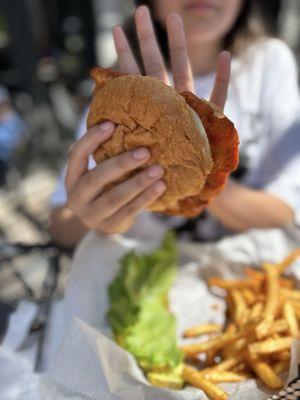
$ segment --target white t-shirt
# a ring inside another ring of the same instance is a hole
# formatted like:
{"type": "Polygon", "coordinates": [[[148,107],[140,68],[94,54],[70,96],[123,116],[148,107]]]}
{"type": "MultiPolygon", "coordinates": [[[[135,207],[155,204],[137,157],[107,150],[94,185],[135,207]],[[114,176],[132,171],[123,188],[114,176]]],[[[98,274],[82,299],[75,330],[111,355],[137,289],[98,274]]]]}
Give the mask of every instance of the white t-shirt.
{"type": "MultiPolygon", "coordinates": [[[[298,76],[295,58],[290,50],[282,41],[275,39],[270,39],[259,42],[250,47],[241,59],[234,59],[232,65],[232,73],[225,110],[225,114],[234,122],[240,137],[240,158],[245,165],[245,172],[239,181],[249,187],[264,190],[283,200],[295,211],[296,223],[300,223],[300,99],[298,85],[298,76]]],[[[214,83],[214,73],[195,78],[195,90],[198,97],[209,98],[214,83]]],[[[57,187],[51,198],[52,207],[63,205],[66,201],[66,193],[63,181],[65,173],[62,173],[57,187]]],[[[204,235],[211,239],[216,236],[216,230],[220,231],[220,225],[210,217],[208,223],[203,223],[204,235]]],[[[76,135],[77,139],[86,132],[86,112],[81,120],[76,135]]],[[[94,164],[91,159],[90,165],[91,169],[94,164]]]]}

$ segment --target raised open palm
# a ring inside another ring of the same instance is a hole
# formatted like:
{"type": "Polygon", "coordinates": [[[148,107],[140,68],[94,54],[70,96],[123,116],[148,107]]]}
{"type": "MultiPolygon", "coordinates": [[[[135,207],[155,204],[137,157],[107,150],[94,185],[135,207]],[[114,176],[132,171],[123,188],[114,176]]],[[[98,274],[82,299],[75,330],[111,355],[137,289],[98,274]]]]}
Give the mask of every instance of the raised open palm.
{"type": "MultiPolygon", "coordinates": [[[[170,53],[171,67],[175,89],[179,92],[189,91],[194,92],[194,83],[193,76],[188,56],[184,29],[182,20],[180,16],[176,14],[172,14],[167,18],[166,25],[167,29],[170,53]]],[[[157,42],[149,11],[146,6],[140,6],[135,13],[135,19],[138,38],[145,71],[146,75],[155,77],[161,79],[165,84],[170,84],[167,70],[164,64],[163,58],[157,42]]],[[[219,56],[216,71],[216,75],[213,89],[209,100],[223,110],[226,101],[228,86],[230,75],[230,54],[226,51],[222,51],[219,56]]],[[[140,74],[141,72],[131,50],[127,39],[122,28],[118,26],[114,28],[113,34],[115,45],[118,56],[119,65],[121,72],[128,74],[140,74]]]]}

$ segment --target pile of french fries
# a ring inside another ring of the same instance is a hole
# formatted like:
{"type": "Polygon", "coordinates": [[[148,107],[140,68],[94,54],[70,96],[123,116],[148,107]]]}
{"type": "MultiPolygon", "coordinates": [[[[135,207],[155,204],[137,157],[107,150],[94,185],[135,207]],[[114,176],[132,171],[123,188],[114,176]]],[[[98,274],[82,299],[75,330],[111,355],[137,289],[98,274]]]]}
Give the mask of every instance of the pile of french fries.
{"type": "Polygon", "coordinates": [[[224,280],[217,277],[211,278],[208,283],[212,290],[215,286],[224,290],[227,307],[227,317],[225,327],[211,323],[193,327],[184,333],[185,337],[193,338],[208,334],[210,339],[186,345],[182,349],[186,357],[183,373],[186,382],[203,390],[211,400],[224,400],[228,398],[228,394],[215,383],[228,382],[239,382],[256,377],[261,380],[266,387],[273,390],[279,390],[284,385],[280,375],[289,370],[291,346],[294,339],[300,338],[300,290],[296,289],[293,280],[282,275],[300,254],[300,249],[297,249],[279,264],[272,264],[264,263],[261,270],[246,267],[245,272],[246,278],[241,280],[224,280]],[[195,368],[199,355],[205,353],[206,359],[205,366],[201,369],[195,368]]]}

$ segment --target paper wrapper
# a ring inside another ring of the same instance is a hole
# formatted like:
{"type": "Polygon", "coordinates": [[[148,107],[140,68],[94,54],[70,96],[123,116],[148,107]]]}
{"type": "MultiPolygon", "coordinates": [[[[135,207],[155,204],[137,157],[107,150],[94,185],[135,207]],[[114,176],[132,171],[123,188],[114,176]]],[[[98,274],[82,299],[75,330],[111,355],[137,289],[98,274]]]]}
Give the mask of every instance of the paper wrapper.
{"type": "MultiPolygon", "coordinates": [[[[202,391],[192,387],[187,387],[180,391],[168,390],[155,387],[149,384],[132,356],[114,343],[105,316],[108,306],[107,287],[118,270],[120,256],[134,247],[139,251],[149,251],[158,245],[162,235],[156,235],[156,241],[147,243],[119,238],[109,239],[100,237],[92,232],[85,239],[75,256],[71,274],[66,293],[65,304],[66,323],[68,327],[54,365],[41,386],[43,399],[90,399],[155,400],[159,399],[170,400],[200,400],[207,398],[202,391]]],[[[246,255],[248,250],[252,251],[253,244],[244,234],[221,243],[217,246],[181,245],[181,264],[175,284],[170,293],[170,305],[177,318],[179,339],[184,329],[200,322],[223,322],[224,306],[222,299],[211,294],[207,289],[206,281],[209,276],[214,275],[230,278],[242,276],[244,264],[237,261],[252,262],[246,255]],[[234,258],[235,262],[225,260],[234,258]]],[[[272,394],[259,383],[254,380],[249,380],[238,384],[220,384],[229,394],[231,400],[270,399],[272,394]]],[[[269,254],[266,261],[278,261],[288,253],[296,244],[285,235],[271,230],[268,239],[264,230],[264,241],[269,242],[274,236],[281,240],[276,242],[276,251],[269,254]]],[[[299,375],[298,366],[300,362],[300,344],[295,342],[292,351],[292,362],[289,377],[283,376],[288,383],[299,375]]],[[[295,264],[290,273],[297,277],[298,270],[295,264]]],[[[260,253],[257,248],[256,256],[260,253]]]]}

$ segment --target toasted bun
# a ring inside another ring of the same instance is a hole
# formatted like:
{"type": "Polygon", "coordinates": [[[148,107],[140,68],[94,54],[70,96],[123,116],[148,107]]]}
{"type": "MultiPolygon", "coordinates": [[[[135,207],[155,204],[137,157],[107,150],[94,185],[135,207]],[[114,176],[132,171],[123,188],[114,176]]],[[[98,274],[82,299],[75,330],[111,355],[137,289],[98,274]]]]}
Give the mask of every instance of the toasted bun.
{"type": "MultiPolygon", "coordinates": [[[[88,119],[88,128],[96,125],[105,120],[112,120],[118,125],[113,138],[104,143],[95,153],[94,157],[97,163],[102,162],[127,150],[141,146],[147,146],[151,151],[152,157],[147,165],[158,163],[164,168],[167,187],[165,194],[148,208],[153,211],[157,211],[171,215],[180,215],[190,217],[198,215],[217,194],[224,188],[230,173],[238,166],[238,136],[233,124],[215,105],[199,98],[190,92],[186,92],[179,94],[173,89],[154,78],[148,77],[123,75],[110,69],[96,68],[91,72],[96,84],[88,119]]],[[[127,179],[131,175],[127,175],[123,180],[127,179]]]]}
{"type": "MultiPolygon", "coordinates": [[[[139,76],[111,76],[105,70],[106,75],[103,79],[102,69],[96,69],[93,73],[96,84],[88,118],[88,129],[106,120],[111,120],[116,123],[117,128],[112,138],[104,143],[95,153],[94,157],[97,163],[136,147],[145,146],[149,148],[152,156],[148,164],[143,167],[157,163],[161,165],[165,171],[164,179],[168,188],[163,196],[153,203],[149,209],[153,211],[164,212],[168,210],[179,210],[179,202],[185,198],[197,195],[205,185],[208,176],[213,167],[209,143],[203,126],[184,98],[172,88],[166,85],[156,78],[139,76]]],[[[122,179],[128,179],[128,175],[122,179]]]]}

